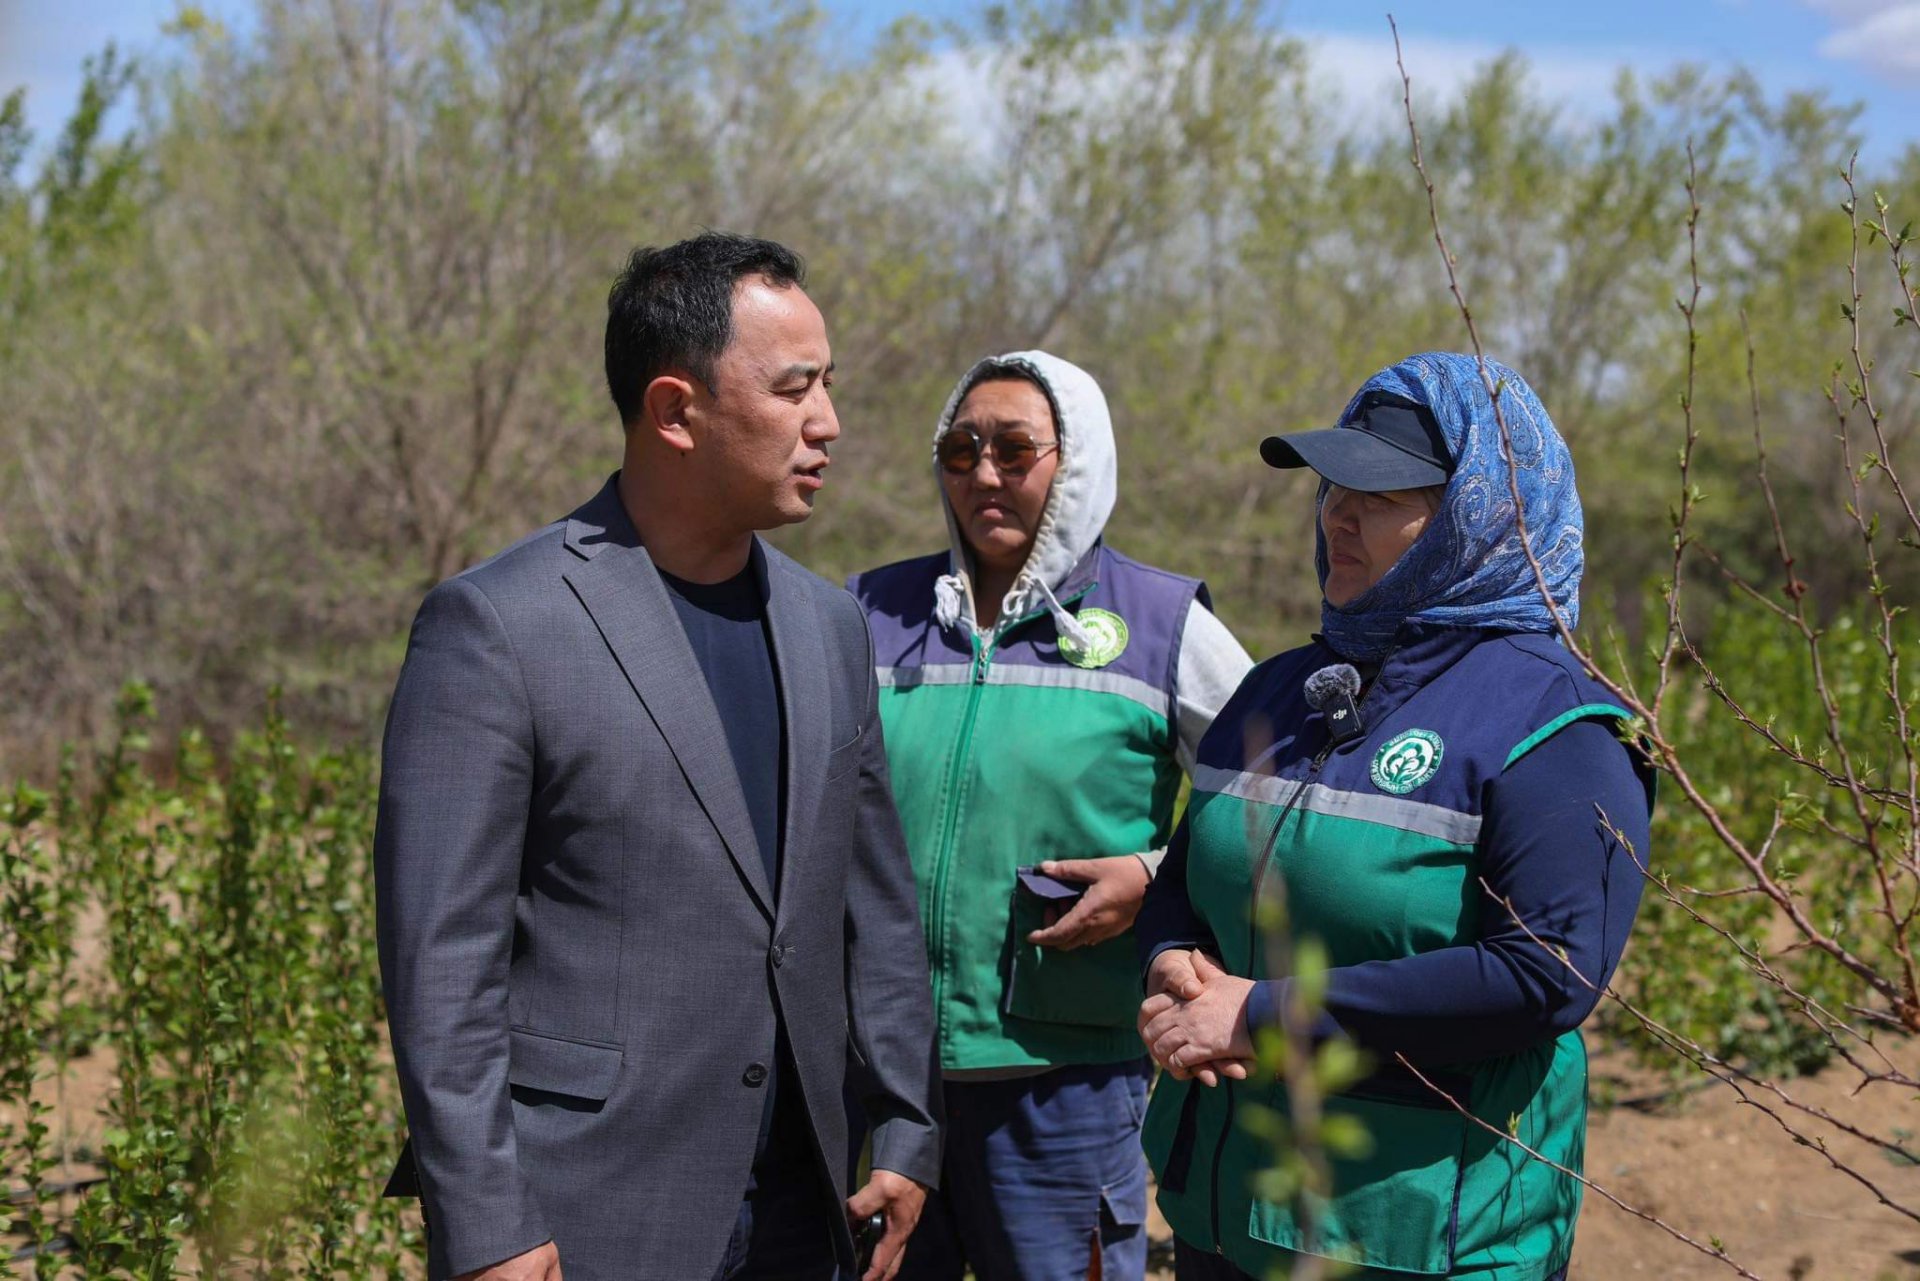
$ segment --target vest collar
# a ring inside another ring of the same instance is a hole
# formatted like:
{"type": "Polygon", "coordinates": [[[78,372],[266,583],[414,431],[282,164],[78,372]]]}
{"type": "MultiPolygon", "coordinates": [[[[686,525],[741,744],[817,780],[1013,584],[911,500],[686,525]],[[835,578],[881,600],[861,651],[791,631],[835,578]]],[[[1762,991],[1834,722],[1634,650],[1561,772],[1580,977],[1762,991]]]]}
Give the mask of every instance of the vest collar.
{"type": "MultiPolygon", "coordinates": [[[[1405,623],[1396,635],[1394,648],[1386,655],[1365,694],[1362,707],[1368,724],[1378,724],[1426,685],[1430,684],[1475,646],[1505,633],[1497,630],[1452,627],[1427,623],[1405,623]]],[[[1322,635],[1314,634],[1313,641],[1330,662],[1348,661],[1322,635]]]]}

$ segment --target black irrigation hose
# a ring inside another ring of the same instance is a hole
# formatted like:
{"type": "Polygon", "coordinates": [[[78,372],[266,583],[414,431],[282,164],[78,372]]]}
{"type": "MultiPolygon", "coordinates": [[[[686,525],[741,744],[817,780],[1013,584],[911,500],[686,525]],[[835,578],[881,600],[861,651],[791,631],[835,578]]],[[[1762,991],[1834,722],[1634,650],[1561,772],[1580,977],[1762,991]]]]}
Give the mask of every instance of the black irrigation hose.
{"type": "Polygon", "coordinates": [[[72,1238],[63,1233],[52,1238],[45,1246],[31,1245],[16,1249],[10,1256],[10,1262],[22,1262],[42,1255],[51,1256],[68,1254],[72,1252],[75,1244],[72,1238]]]}
{"type": "MultiPolygon", "coordinates": [[[[9,1256],[9,1262],[17,1263],[41,1256],[58,1256],[72,1253],[75,1247],[74,1239],[70,1235],[62,1233],[54,1236],[44,1244],[27,1245],[14,1249],[9,1256]]],[[[84,1192],[106,1181],[106,1176],[94,1176],[60,1183],[41,1185],[37,1194],[40,1199],[84,1192]]],[[[13,1188],[7,1193],[7,1204],[20,1205],[33,1201],[37,1196],[33,1188],[13,1188]]]]}
{"type": "MultiPolygon", "coordinates": [[[[106,1181],[106,1176],[94,1176],[61,1183],[42,1185],[37,1193],[40,1199],[85,1191],[106,1181]]],[[[35,1199],[35,1191],[30,1188],[14,1188],[7,1193],[7,1204],[16,1205],[25,1204],[35,1199]]]]}

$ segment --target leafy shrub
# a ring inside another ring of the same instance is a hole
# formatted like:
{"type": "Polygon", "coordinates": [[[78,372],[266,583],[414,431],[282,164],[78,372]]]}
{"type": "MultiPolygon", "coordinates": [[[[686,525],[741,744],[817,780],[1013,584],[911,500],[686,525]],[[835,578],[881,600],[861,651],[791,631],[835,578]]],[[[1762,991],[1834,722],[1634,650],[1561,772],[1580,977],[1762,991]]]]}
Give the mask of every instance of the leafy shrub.
{"type": "MultiPolygon", "coordinates": [[[[155,769],[147,730],[155,711],[149,690],[131,684],[119,700],[119,735],[83,789],[70,770],[55,801],[18,788],[5,807],[6,1016],[0,1022],[0,1078],[10,1099],[23,1099],[32,1079],[60,1069],[65,1051],[58,1010],[87,984],[96,993],[101,1050],[113,1054],[117,1085],[104,1107],[109,1128],[94,1158],[102,1177],[57,1234],[48,1199],[29,1195],[15,1211],[14,1234],[43,1249],[39,1275],[165,1275],[192,1268],[214,1275],[243,1262],[250,1277],[369,1276],[399,1272],[416,1239],[398,1204],[377,1196],[401,1138],[401,1114],[385,1044],[375,940],[370,851],[375,791],[373,763],[363,752],[305,754],[291,743],[276,710],[223,761],[195,733],[184,734],[165,769],[155,769]],[[99,915],[98,966],[74,964],[75,919],[84,909],[99,915]]],[[[16,1189],[39,1189],[55,1161],[44,1106],[30,1106],[4,1132],[6,1179],[16,1189]]]]}
{"type": "MultiPolygon", "coordinates": [[[[1729,711],[1725,698],[1795,751],[1826,762],[1824,705],[1807,671],[1806,655],[1787,642],[1775,621],[1750,606],[1722,606],[1702,631],[1702,665],[1691,668],[1692,682],[1675,686],[1668,723],[1675,746],[1716,807],[1751,847],[1767,847],[1778,879],[1805,897],[1807,912],[1847,947],[1876,964],[1892,965],[1892,935],[1871,921],[1871,860],[1846,857],[1838,833],[1855,823],[1844,788],[1811,786],[1817,781],[1729,711]]],[[[1833,1055],[1832,1040],[1781,987],[1761,979],[1733,945],[1716,945],[1682,903],[1782,974],[1793,991],[1833,1011],[1859,999],[1858,982],[1821,950],[1784,948],[1792,939],[1773,900],[1751,891],[1699,810],[1668,794],[1657,807],[1648,867],[1675,895],[1647,891],[1620,985],[1649,1018],[1725,1060],[1764,1074],[1798,1075],[1823,1068],[1833,1055]]],[[[1901,761],[1899,738],[1873,685],[1884,676],[1884,658],[1866,624],[1840,613],[1821,637],[1824,667],[1840,712],[1841,735],[1878,781],[1901,761]]],[[[1650,1029],[1609,1003],[1600,1006],[1610,1031],[1678,1071],[1687,1067],[1662,1050],[1650,1029]]]]}

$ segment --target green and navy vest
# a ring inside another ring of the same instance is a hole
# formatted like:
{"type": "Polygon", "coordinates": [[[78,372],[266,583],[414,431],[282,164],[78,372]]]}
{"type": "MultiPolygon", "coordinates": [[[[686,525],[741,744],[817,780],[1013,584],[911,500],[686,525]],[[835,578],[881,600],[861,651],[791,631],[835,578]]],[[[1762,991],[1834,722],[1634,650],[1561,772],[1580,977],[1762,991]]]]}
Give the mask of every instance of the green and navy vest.
{"type": "MultiPolygon", "coordinates": [[[[1321,940],[1334,967],[1388,960],[1475,940],[1481,900],[1478,845],[1488,784],[1540,742],[1580,718],[1626,716],[1552,636],[1409,627],[1359,704],[1365,735],[1334,747],[1322,716],[1304,701],[1303,682],[1313,671],[1342,660],[1319,642],[1256,666],[1201,742],[1188,815],[1186,891],[1232,974],[1270,977],[1268,940],[1248,920],[1253,870],[1271,838],[1266,884],[1281,880],[1291,934],[1321,940]]],[[[1360,1266],[1359,1277],[1435,1276],[1537,1281],[1567,1262],[1580,1201],[1580,1184],[1468,1120],[1404,1070],[1387,1070],[1324,1103],[1329,1114],[1354,1116],[1372,1137],[1370,1156],[1332,1160],[1332,1197],[1314,1205],[1311,1243],[1294,1202],[1265,1201],[1255,1191],[1255,1175],[1274,1164],[1272,1149],[1242,1124],[1250,1109],[1289,1113],[1284,1086],[1255,1080],[1210,1088],[1161,1076],[1145,1123],[1144,1142],[1161,1185],[1159,1207],[1182,1239],[1262,1276],[1302,1249],[1360,1266]]],[[[1578,1171],[1584,1148],[1587,1072],[1584,1045],[1577,1030],[1515,1054],[1480,1059],[1469,1044],[1435,1076],[1462,1105],[1554,1163],[1578,1171]]]]}
{"type": "Polygon", "coordinates": [[[1207,601],[1203,583],[1143,565],[1097,543],[1057,587],[1055,595],[1094,637],[1087,650],[1063,653],[1052,617],[1042,609],[999,629],[992,641],[934,620],[935,581],[950,568],[946,553],[898,563],[859,575],[848,584],[870,615],[892,787],[916,874],[930,966],[943,1071],[1116,1062],[1144,1053],[1135,1028],[1140,997],[1132,931],[1099,945],[1065,951],[1035,946],[1025,936],[1042,925],[1042,903],[1017,889],[1016,868],[1049,860],[1127,855],[1162,848],[1170,836],[1183,771],[1176,757],[1176,679],[1183,628],[1194,600],[1207,601]]]}

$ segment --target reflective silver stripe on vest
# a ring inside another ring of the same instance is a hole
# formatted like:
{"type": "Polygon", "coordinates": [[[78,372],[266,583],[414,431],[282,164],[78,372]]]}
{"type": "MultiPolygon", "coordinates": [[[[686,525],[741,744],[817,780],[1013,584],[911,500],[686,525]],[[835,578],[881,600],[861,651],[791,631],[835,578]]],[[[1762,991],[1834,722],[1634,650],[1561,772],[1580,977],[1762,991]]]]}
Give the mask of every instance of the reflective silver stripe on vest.
{"type": "MultiPolygon", "coordinates": [[[[986,685],[1074,689],[1111,694],[1126,698],[1162,717],[1168,716],[1170,701],[1167,694],[1144,681],[1118,673],[1067,666],[1039,666],[1004,662],[988,667],[986,685]]],[[[963,685],[972,681],[972,664],[952,663],[907,667],[877,667],[876,674],[879,685],[903,690],[925,685],[963,685]]]]}
{"type": "MultiPolygon", "coordinates": [[[[1400,797],[1341,790],[1311,782],[1294,807],[1321,815],[1371,822],[1464,845],[1476,843],[1482,824],[1482,817],[1400,797]]],[[[1276,807],[1285,806],[1299,781],[1201,765],[1193,774],[1194,790],[1213,792],[1276,807]]]]}

